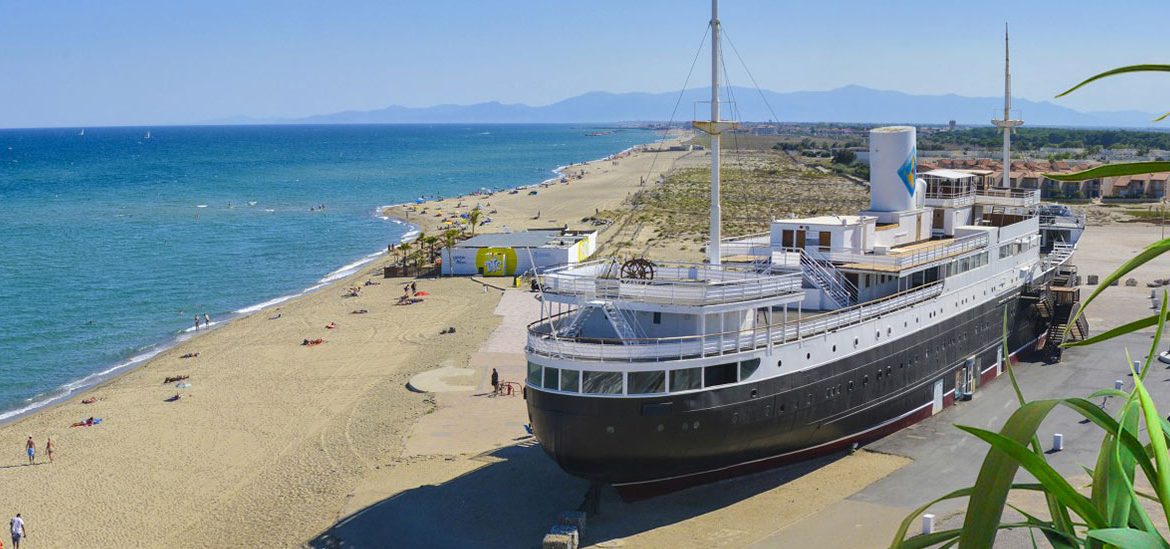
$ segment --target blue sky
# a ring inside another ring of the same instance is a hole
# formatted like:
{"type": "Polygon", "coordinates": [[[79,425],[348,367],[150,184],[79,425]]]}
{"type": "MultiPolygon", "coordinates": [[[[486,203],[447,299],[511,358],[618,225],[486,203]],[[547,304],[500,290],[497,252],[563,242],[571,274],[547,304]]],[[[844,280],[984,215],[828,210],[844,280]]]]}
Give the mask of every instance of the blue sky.
{"type": "MultiPolygon", "coordinates": [[[[542,105],[588,91],[663,91],[679,89],[706,25],[708,1],[654,0],[377,1],[280,1],[0,0],[0,127],[128,125],[196,122],[229,116],[288,117],[399,104],[411,106],[496,100],[542,105]]],[[[896,2],[866,0],[770,1],[726,0],[720,8],[724,26],[761,86],[778,91],[821,90],[852,84],[907,92],[991,96],[1001,95],[1002,23],[1012,23],[1014,90],[1018,96],[1043,100],[1096,71],[1128,63],[1170,62],[1169,3],[1142,0],[988,1],[903,0],[896,2]]],[[[1058,103],[1082,110],[1170,110],[1170,74],[1124,77],[1094,86],[1058,103]]],[[[731,53],[726,56],[732,84],[750,85],[731,53]]]]}

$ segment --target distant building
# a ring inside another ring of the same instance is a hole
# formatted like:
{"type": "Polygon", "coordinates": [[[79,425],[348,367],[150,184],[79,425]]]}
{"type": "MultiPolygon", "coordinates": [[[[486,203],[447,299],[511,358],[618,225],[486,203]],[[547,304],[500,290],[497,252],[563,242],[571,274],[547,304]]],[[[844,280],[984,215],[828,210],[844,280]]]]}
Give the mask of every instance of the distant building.
{"type": "Polygon", "coordinates": [[[950,120],[948,124],[948,130],[953,131],[956,129],[957,125],[956,120],[950,120]]]}
{"type": "Polygon", "coordinates": [[[442,249],[442,275],[513,276],[523,274],[534,269],[540,270],[552,267],[583,262],[596,251],[597,231],[581,230],[553,229],[538,229],[519,232],[482,234],[456,244],[453,249],[442,249]]]}

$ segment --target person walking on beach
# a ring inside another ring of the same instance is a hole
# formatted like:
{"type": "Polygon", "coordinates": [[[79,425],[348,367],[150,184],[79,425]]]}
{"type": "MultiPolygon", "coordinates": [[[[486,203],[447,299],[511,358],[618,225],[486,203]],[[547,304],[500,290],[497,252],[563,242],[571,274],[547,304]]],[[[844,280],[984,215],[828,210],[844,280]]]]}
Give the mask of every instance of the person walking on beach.
{"type": "Polygon", "coordinates": [[[26,442],[25,447],[29,462],[29,466],[33,464],[35,460],[36,448],[32,435],[29,435],[26,442]]]}
{"type": "Polygon", "coordinates": [[[491,384],[493,388],[493,395],[499,394],[499,376],[497,370],[493,367],[491,374],[491,384]]]}
{"type": "Polygon", "coordinates": [[[209,328],[211,321],[208,313],[204,313],[204,326],[205,328],[209,328]]]}
{"type": "Polygon", "coordinates": [[[198,331],[200,326],[201,321],[199,316],[196,312],[194,319],[195,325],[195,330],[198,331]]]}
{"type": "Polygon", "coordinates": [[[10,520],[10,531],[14,549],[19,549],[20,545],[20,542],[26,535],[25,525],[20,513],[17,513],[15,517],[10,520]]]}
{"type": "Polygon", "coordinates": [[[45,448],[46,454],[48,459],[52,464],[53,460],[53,445],[51,437],[47,437],[45,448]]]}

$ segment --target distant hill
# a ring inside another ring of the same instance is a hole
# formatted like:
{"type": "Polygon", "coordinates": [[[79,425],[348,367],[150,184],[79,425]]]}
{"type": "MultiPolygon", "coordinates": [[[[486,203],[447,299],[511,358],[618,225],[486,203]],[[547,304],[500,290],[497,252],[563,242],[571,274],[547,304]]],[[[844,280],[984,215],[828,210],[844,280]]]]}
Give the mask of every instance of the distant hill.
{"type": "MultiPolygon", "coordinates": [[[[725,95],[733,98],[737,121],[881,123],[945,124],[951,119],[962,125],[985,125],[1002,110],[1002,97],[967,97],[956,95],[918,95],[853,86],[848,86],[832,90],[780,93],[733,86],[725,95]]],[[[342,124],[369,123],[599,123],[669,120],[679,92],[652,93],[624,93],[591,92],[544,106],[491,102],[468,105],[439,105],[422,108],[394,106],[368,111],[348,111],[292,119],[268,120],[239,117],[214,121],[227,124],[257,123],[342,124]]],[[[1152,127],[1153,114],[1135,111],[1081,112],[1051,103],[1016,99],[1014,105],[1029,126],[1152,127]]],[[[702,118],[708,107],[709,87],[686,90],[674,116],[675,121],[702,118]]],[[[732,111],[726,106],[724,118],[732,111]]]]}

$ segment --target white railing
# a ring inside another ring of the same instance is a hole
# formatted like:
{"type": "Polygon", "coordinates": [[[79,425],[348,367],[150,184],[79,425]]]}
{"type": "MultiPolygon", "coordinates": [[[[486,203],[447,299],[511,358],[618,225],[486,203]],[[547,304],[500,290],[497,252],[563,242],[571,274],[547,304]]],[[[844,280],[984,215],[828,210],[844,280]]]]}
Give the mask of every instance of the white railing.
{"type": "Polygon", "coordinates": [[[989,241],[987,234],[979,234],[961,237],[949,242],[923,248],[907,253],[892,249],[888,255],[864,254],[849,252],[820,252],[826,257],[836,263],[851,263],[889,267],[898,270],[933,262],[971,251],[986,248],[989,241]]]}
{"type": "Polygon", "coordinates": [[[677,264],[657,265],[654,279],[621,278],[614,276],[617,268],[604,266],[608,263],[590,263],[556,270],[540,275],[540,281],[545,293],[572,295],[587,299],[625,300],[684,305],[698,305],[752,300],[800,292],[802,278],[797,273],[779,275],[700,264],[677,264]]]}
{"type": "Polygon", "coordinates": [[[971,191],[957,191],[949,190],[930,191],[926,192],[925,197],[926,204],[929,206],[949,208],[964,207],[974,204],[974,193],[971,191]]]}
{"type": "Polygon", "coordinates": [[[936,283],[844,309],[783,322],[753,329],[703,335],[662,338],[590,338],[553,336],[553,326],[568,320],[566,313],[528,325],[527,351],[550,357],[608,362],[657,362],[724,355],[762,348],[770,344],[782,344],[813,336],[863,322],[937,297],[943,290],[941,281],[936,283]]]}
{"type": "Polygon", "coordinates": [[[1024,207],[1038,205],[1041,200],[1041,190],[1037,189],[1007,189],[988,188],[977,191],[975,199],[977,203],[982,204],[995,206],[1018,207],[1024,207]]]}

